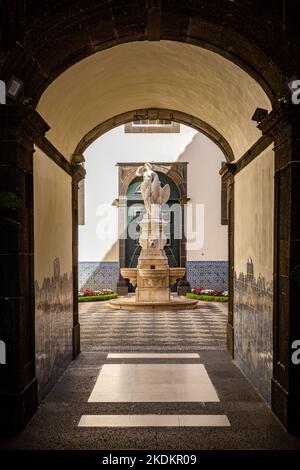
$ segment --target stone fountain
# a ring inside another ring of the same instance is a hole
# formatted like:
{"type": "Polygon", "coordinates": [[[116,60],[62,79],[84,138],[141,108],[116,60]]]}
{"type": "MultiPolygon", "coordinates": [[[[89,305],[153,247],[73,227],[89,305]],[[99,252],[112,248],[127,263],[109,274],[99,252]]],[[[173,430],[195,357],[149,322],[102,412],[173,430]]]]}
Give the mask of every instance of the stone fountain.
{"type": "Polygon", "coordinates": [[[140,233],[139,242],[142,248],[136,268],[121,268],[121,275],[136,287],[135,297],[130,295],[113,300],[108,303],[111,308],[138,310],[159,310],[190,309],[197,307],[197,301],[177,296],[171,296],[170,286],[185,276],[185,268],[180,267],[174,268],[170,268],[168,264],[168,260],[164,250],[167,239],[166,240],[165,230],[167,223],[164,219],[162,213],[162,205],[168,202],[170,195],[170,188],[168,184],[162,188],[158,175],[152,168],[151,163],[145,163],[143,166],[139,167],[136,174],[144,177],[140,187],[144,202],[146,211],[140,224],[140,233]]]}

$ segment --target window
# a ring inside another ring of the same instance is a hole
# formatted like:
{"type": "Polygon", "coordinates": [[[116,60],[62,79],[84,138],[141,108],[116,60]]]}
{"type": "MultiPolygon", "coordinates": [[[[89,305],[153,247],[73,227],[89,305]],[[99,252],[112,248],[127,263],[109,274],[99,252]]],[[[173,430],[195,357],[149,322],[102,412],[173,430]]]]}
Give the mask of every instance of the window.
{"type": "Polygon", "coordinates": [[[172,121],[171,120],[161,119],[149,119],[147,120],[137,120],[132,122],[132,125],[135,126],[144,126],[148,125],[153,126],[159,126],[168,125],[168,126],[172,125],[172,121]]]}
{"type": "Polygon", "coordinates": [[[143,119],[139,120],[136,120],[130,123],[125,124],[124,129],[125,133],[180,133],[180,124],[172,121],[168,119],[143,119]]]}

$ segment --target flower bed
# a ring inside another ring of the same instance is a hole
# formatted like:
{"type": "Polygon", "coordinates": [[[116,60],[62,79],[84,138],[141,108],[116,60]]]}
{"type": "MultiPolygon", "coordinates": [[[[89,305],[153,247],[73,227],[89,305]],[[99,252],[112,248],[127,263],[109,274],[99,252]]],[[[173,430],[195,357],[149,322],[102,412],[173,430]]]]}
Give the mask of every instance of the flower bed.
{"type": "Polygon", "coordinates": [[[84,302],[103,301],[113,299],[118,297],[118,295],[111,290],[110,289],[92,290],[87,289],[79,292],[78,297],[78,301],[80,302],[84,302]]]}
{"type": "Polygon", "coordinates": [[[186,294],[187,298],[200,300],[207,301],[225,302],[228,301],[228,292],[226,291],[207,289],[199,288],[195,288],[190,291],[192,292],[186,294]]]}

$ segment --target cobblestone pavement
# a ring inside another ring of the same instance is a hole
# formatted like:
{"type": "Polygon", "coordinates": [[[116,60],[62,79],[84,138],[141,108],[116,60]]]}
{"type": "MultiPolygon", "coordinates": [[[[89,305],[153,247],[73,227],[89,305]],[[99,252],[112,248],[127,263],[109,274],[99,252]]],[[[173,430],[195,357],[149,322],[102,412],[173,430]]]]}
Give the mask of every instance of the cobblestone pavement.
{"type": "Polygon", "coordinates": [[[171,350],[175,348],[178,350],[225,349],[226,338],[227,306],[222,304],[201,302],[196,309],[188,311],[158,312],[142,312],[111,310],[106,303],[99,302],[79,303],[81,331],[81,347],[83,351],[146,350],[171,350]]]}

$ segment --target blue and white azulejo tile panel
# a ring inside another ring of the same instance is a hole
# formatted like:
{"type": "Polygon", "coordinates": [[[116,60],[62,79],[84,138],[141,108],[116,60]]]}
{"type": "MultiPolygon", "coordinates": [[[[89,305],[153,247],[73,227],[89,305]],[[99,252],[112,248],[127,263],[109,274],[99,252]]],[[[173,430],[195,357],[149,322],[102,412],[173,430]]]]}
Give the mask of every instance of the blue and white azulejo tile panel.
{"type": "Polygon", "coordinates": [[[228,261],[187,261],[186,266],[186,270],[187,280],[189,281],[192,288],[203,288],[221,290],[228,290],[228,261]]]}
{"type": "Polygon", "coordinates": [[[119,262],[79,262],[79,271],[78,275],[79,281],[79,290],[90,289],[97,290],[103,288],[111,289],[115,292],[119,276],[119,262]]]}
{"type": "MultiPolygon", "coordinates": [[[[201,287],[222,290],[227,290],[228,286],[227,278],[228,274],[228,261],[188,261],[186,264],[187,278],[192,288],[201,287]]],[[[119,262],[79,262],[79,290],[108,288],[115,291],[119,277],[119,262]]]]}

